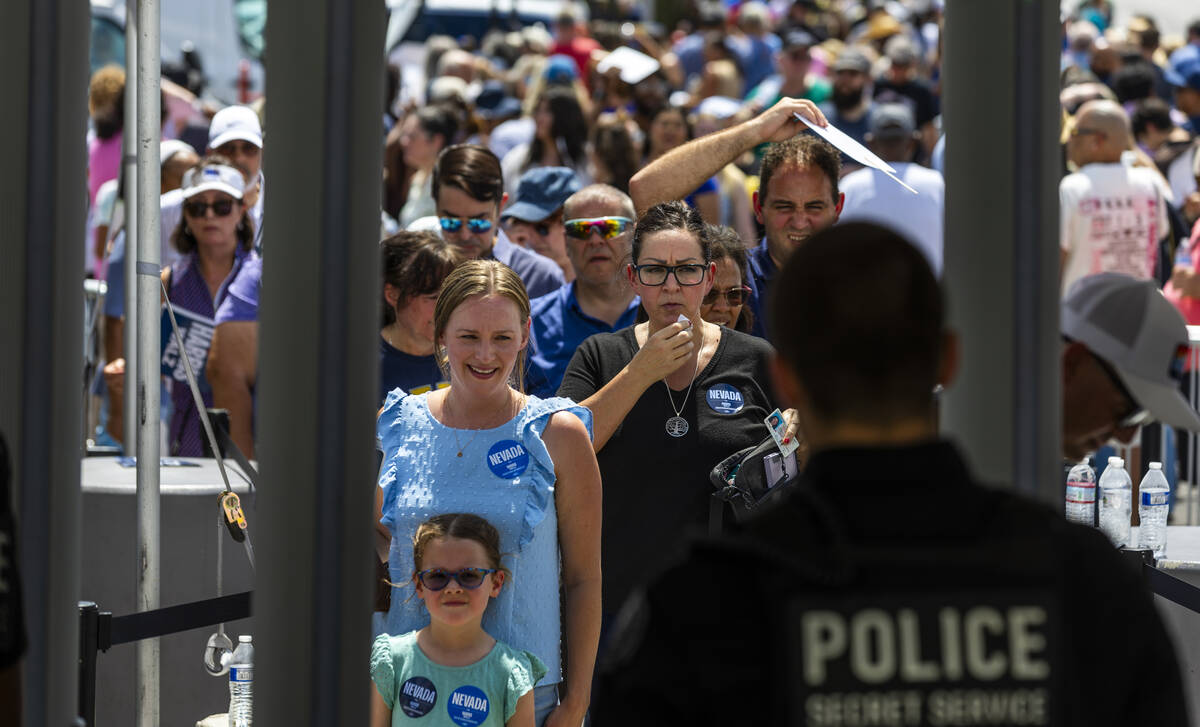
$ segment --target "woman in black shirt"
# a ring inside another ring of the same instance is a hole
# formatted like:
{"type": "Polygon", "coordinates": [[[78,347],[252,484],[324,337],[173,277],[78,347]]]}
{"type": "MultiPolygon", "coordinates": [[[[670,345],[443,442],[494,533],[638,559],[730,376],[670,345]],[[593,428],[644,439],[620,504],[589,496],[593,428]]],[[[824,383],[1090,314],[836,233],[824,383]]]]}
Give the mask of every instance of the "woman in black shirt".
{"type": "MultiPolygon", "coordinates": [[[[603,481],[602,561],[604,570],[603,609],[613,614],[635,584],[644,580],[667,559],[686,533],[706,523],[710,493],[708,473],[718,461],[769,436],[764,421],[777,405],[769,382],[768,363],[774,351],[764,340],[701,320],[700,306],[715,277],[710,241],[699,215],[680,201],[653,206],[637,223],[628,273],[649,320],[618,332],[593,335],[582,344],[569,365],[558,393],[590,407],[594,416],[594,441],[603,481]]],[[[786,435],[795,436],[794,422],[786,435]]]]}

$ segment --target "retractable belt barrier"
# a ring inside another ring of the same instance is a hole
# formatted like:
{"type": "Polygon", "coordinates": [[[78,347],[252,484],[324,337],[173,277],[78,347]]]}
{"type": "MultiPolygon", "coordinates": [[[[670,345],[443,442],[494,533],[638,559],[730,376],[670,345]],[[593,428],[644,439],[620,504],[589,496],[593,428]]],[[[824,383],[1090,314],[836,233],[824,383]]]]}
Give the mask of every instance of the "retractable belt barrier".
{"type": "Polygon", "coordinates": [[[248,591],[116,617],[110,612],[100,611],[96,602],[79,601],[80,629],[79,683],[78,706],[80,716],[89,727],[95,724],[95,702],[97,653],[118,645],[178,633],[251,616],[252,591],[248,591]]]}

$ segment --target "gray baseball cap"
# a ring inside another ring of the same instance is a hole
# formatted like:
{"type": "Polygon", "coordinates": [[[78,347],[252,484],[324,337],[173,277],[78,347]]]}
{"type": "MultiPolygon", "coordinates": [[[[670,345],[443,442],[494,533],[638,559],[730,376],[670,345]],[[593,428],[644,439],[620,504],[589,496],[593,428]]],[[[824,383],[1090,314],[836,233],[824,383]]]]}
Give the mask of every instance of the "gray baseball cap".
{"type": "Polygon", "coordinates": [[[1190,351],[1188,331],[1184,318],[1161,293],[1153,281],[1136,279],[1119,273],[1102,273],[1082,278],[1072,285],[1060,306],[1062,335],[1085,345],[1113,368],[1136,402],[1154,418],[1171,426],[1200,432],[1200,417],[1181,394],[1180,385],[1190,351]]]}
{"type": "Polygon", "coordinates": [[[894,139],[911,137],[916,128],[914,113],[908,105],[901,103],[883,103],[875,106],[871,111],[869,117],[869,130],[872,136],[878,139],[894,139]]]}

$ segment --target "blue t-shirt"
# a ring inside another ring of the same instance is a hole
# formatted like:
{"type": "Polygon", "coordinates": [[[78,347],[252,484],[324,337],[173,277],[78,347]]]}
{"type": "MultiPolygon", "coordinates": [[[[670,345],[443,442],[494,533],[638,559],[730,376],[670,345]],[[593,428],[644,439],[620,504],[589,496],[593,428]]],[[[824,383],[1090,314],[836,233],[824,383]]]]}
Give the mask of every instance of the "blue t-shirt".
{"type": "MultiPolygon", "coordinates": [[[[413,573],[412,537],[418,526],[436,514],[471,512],[487,519],[500,532],[503,561],[513,576],[485,611],[482,626],[487,633],[515,648],[533,652],[547,667],[547,685],[561,681],[560,561],[554,463],[541,437],[554,412],[568,411],[581,419],[591,433],[591,412],[568,399],[530,397],[517,416],[499,427],[486,430],[459,430],[446,427],[432,416],[428,407],[428,394],[408,395],[391,391],[376,425],[380,449],[385,453],[378,483],[382,491],[382,523],[392,534],[388,566],[392,583],[409,584],[413,573]]],[[[417,630],[429,624],[429,614],[410,586],[393,589],[390,609],[383,619],[382,631],[395,635],[417,630]]]]}
{"type": "Polygon", "coordinates": [[[700,195],[707,194],[715,194],[720,190],[715,176],[706,180],[694,191],[685,198],[685,202],[689,207],[696,208],[695,198],[700,195]]]}
{"type": "Polygon", "coordinates": [[[575,283],[573,282],[549,294],[533,300],[531,304],[532,334],[526,380],[526,391],[540,397],[553,396],[560,385],[567,366],[579,345],[591,335],[619,330],[634,325],[641,300],[636,297],[615,324],[611,326],[604,321],[591,317],[582,311],[575,293],[575,283]]]}
{"type": "Polygon", "coordinates": [[[444,388],[449,385],[438,365],[434,355],[417,356],[406,353],[390,345],[381,335],[379,340],[380,344],[380,368],[381,386],[380,401],[381,405],[389,392],[398,388],[409,394],[420,394],[436,389],[444,388]]]}
{"type": "Polygon", "coordinates": [[[758,246],[747,251],[747,259],[749,271],[748,280],[748,285],[751,289],[751,294],[748,302],[754,315],[752,334],[769,340],[766,310],[766,304],[771,282],[777,270],[776,266],[769,253],[765,236],[758,246]]]}
{"type": "Polygon", "coordinates": [[[257,313],[261,291],[262,261],[261,257],[255,256],[244,264],[239,275],[230,285],[225,298],[217,309],[215,320],[217,325],[227,322],[246,321],[257,321],[257,313]]]}

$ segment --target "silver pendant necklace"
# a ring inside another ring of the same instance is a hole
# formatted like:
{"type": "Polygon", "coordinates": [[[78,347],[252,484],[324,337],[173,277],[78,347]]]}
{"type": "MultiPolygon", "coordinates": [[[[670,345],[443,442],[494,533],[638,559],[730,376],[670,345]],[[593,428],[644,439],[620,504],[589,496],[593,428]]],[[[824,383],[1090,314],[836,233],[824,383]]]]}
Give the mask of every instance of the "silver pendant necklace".
{"type": "Polygon", "coordinates": [[[698,365],[703,345],[703,329],[701,329],[701,344],[698,350],[692,379],[689,384],[679,408],[675,407],[671,390],[664,377],[662,381],[667,390],[671,408],[676,414],[666,420],[665,427],[668,434],[676,439],[685,436],[689,430],[689,422],[681,416],[683,410],[698,372],[698,365]]]}

